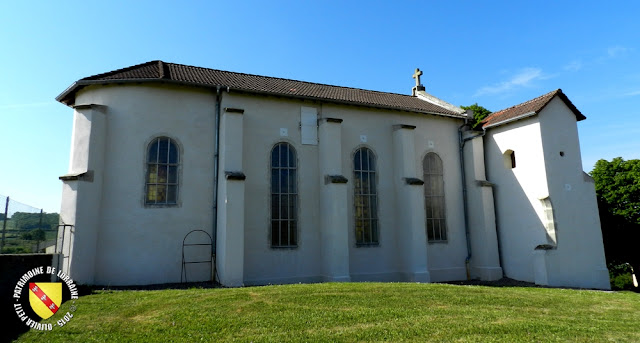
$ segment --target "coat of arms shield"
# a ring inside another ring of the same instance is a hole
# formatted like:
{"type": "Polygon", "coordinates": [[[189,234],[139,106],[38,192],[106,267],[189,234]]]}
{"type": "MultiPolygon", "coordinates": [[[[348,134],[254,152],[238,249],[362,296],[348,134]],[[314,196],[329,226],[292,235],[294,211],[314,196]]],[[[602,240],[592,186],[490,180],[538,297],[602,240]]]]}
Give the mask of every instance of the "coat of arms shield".
{"type": "Polygon", "coordinates": [[[36,282],[34,283],[29,283],[29,300],[31,307],[35,313],[45,320],[57,312],[62,300],[62,283],[58,282],[57,283],[49,282],[36,282]]]}

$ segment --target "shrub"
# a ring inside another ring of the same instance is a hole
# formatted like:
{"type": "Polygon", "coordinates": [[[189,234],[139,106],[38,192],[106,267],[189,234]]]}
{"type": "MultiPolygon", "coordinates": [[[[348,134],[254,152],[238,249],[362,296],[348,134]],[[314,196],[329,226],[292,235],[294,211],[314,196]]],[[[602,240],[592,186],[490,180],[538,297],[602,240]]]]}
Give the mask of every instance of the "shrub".
{"type": "Polygon", "coordinates": [[[611,286],[613,290],[632,290],[635,288],[633,280],[633,270],[630,264],[628,263],[613,262],[608,264],[610,279],[611,286]]]}

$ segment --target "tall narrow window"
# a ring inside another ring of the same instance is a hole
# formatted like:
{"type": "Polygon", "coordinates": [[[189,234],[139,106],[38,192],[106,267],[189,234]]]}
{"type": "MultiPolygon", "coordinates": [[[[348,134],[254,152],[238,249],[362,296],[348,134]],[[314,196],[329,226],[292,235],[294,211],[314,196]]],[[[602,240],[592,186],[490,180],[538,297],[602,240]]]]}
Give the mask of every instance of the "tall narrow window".
{"type": "Polygon", "coordinates": [[[543,211],[543,224],[547,233],[547,238],[550,243],[555,245],[557,244],[556,227],[556,222],[555,222],[553,206],[549,197],[544,197],[546,198],[540,199],[542,205],[543,211]]]}
{"type": "Polygon", "coordinates": [[[295,151],[291,145],[283,142],[275,145],[271,152],[271,247],[297,247],[297,242],[297,168],[296,155],[295,151]]]}
{"type": "Polygon", "coordinates": [[[355,225],[356,243],[359,245],[375,245],[379,243],[378,230],[377,205],[377,197],[375,163],[375,157],[372,151],[367,148],[359,148],[354,155],[354,193],[355,215],[355,225]]]}
{"type": "Polygon", "coordinates": [[[167,137],[159,137],[152,141],[148,148],[147,159],[146,192],[145,203],[152,205],[170,205],[177,204],[178,184],[178,180],[179,152],[177,144],[171,139],[167,137]]]}
{"type": "Polygon", "coordinates": [[[423,169],[426,217],[426,223],[427,237],[429,242],[442,242],[447,240],[444,187],[442,159],[435,153],[428,153],[423,160],[423,169]]]}
{"type": "Polygon", "coordinates": [[[513,150],[509,149],[510,150],[506,150],[503,154],[503,159],[505,168],[510,169],[516,168],[516,160],[515,153],[513,150]]]}

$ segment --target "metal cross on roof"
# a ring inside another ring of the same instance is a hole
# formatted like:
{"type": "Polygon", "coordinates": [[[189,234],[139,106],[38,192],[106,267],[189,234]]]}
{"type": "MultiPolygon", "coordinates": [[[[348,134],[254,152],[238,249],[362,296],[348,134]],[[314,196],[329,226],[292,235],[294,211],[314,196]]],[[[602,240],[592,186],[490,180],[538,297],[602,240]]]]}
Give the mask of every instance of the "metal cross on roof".
{"type": "Polygon", "coordinates": [[[420,80],[420,76],[424,74],[423,73],[419,68],[416,68],[415,72],[412,77],[415,79],[416,79],[416,87],[420,86],[421,84],[420,80]]]}

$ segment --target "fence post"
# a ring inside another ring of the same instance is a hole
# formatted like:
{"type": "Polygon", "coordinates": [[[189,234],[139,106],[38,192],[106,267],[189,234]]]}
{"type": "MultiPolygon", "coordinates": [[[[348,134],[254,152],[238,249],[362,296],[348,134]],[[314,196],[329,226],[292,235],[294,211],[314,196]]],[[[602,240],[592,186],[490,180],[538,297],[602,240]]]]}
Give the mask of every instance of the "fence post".
{"type": "Polygon", "coordinates": [[[5,236],[7,220],[8,212],[8,208],[10,199],[11,198],[7,196],[6,200],[4,216],[3,221],[3,226],[1,242],[0,249],[0,255],[3,251],[3,250],[5,242],[5,236]]]}
{"type": "MultiPolygon", "coordinates": [[[[43,228],[42,230],[43,213],[43,209],[41,209],[39,219],[39,224],[38,229],[44,232],[43,228]]],[[[36,253],[40,251],[40,242],[39,237],[36,241],[36,253]]],[[[46,241],[46,233],[45,231],[45,236],[44,241],[46,241]]]]}

